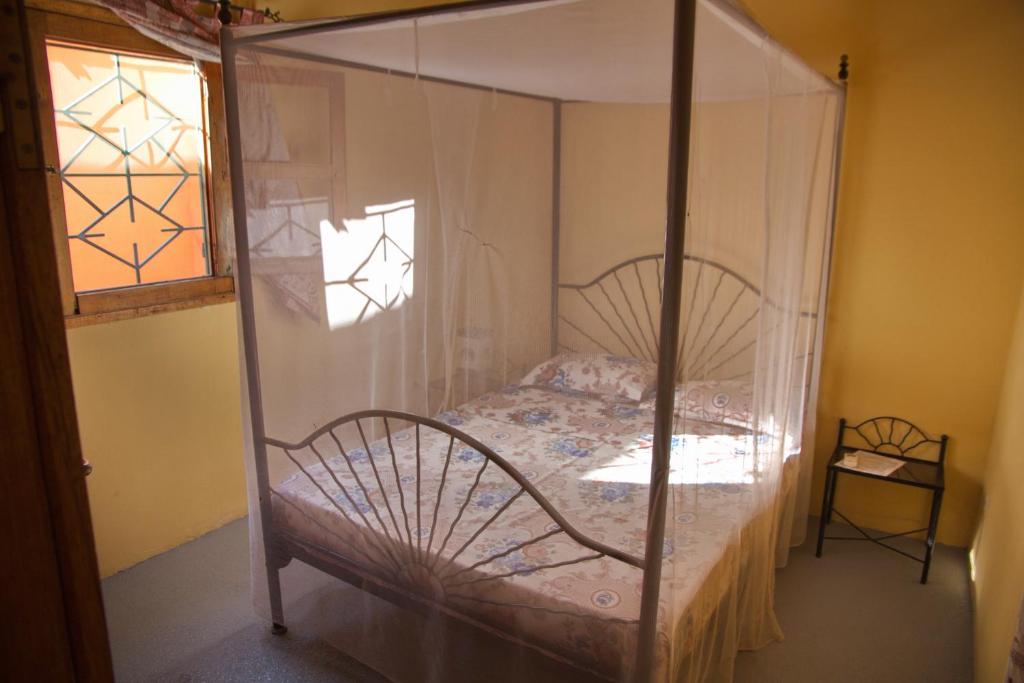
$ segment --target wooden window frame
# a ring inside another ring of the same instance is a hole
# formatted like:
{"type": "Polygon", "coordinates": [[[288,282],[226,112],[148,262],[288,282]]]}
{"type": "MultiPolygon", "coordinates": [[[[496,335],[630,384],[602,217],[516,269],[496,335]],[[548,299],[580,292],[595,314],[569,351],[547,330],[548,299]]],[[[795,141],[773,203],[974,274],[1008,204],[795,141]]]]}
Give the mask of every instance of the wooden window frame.
{"type": "MultiPolygon", "coordinates": [[[[206,197],[209,219],[207,227],[211,274],[203,277],[81,293],[74,292],[61,178],[51,170],[47,175],[48,197],[60,278],[62,308],[68,328],[234,301],[234,282],[228,248],[233,228],[222,81],[220,65],[202,62],[200,71],[203,87],[207,149],[206,197]]],[[[164,58],[182,59],[187,57],[142,35],[105,8],[68,0],[26,0],[26,9],[31,57],[35,73],[44,163],[51,169],[59,166],[53,103],[46,52],[46,40],[53,40],[164,58]]]]}

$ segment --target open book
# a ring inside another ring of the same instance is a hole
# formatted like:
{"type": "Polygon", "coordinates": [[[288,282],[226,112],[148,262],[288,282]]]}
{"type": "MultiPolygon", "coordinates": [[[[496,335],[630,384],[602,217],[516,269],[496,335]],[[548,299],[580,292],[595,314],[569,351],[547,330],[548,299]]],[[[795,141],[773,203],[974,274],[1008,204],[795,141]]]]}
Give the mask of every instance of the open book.
{"type": "Polygon", "coordinates": [[[858,451],[847,455],[836,464],[846,469],[863,472],[880,476],[888,476],[904,465],[904,461],[865,451],[858,451]]]}

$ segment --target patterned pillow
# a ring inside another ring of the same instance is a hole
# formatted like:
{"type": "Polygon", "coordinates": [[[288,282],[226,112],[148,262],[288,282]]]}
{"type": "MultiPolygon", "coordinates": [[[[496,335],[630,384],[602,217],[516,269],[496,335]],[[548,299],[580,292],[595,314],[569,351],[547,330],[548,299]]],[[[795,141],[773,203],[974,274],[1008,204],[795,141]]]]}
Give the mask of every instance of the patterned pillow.
{"type": "Polygon", "coordinates": [[[657,365],[648,361],[620,356],[578,353],[563,353],[537,366],[524,377],[520,384],[544,386],[564,391],[577,391],[614,397],[634,401],[646,399],[655,391],[657,365]]]}
{"type": "Polygon", "coordinates": [[[741,427],[750,427],[753,409],[752,383],[732,380],[708,380],[706,381],[693,381],[677,386],[676,393],[675,413],[681,417],[741,427]]]}

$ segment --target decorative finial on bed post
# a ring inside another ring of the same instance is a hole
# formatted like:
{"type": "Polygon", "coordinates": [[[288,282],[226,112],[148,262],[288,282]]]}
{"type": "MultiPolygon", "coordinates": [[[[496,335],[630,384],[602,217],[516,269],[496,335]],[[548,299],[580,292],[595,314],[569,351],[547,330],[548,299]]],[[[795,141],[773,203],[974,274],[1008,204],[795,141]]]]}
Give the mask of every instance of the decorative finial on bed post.
{"type": "Polygon", "coordinates": [[[223,26],[230,25],[232,18],[231,10],[232,8],[230,0],[217,0],[217,4],[218,8],[216,14],[217,18],[222,25],[223,26]]]}
{"type": "Polygon", "coordinates": [[[849,73],[849,59],[847,54],[842,54],[840,60],[839,70],[838,75],[839,80],[843,82],[847,81],[849,73]]]}

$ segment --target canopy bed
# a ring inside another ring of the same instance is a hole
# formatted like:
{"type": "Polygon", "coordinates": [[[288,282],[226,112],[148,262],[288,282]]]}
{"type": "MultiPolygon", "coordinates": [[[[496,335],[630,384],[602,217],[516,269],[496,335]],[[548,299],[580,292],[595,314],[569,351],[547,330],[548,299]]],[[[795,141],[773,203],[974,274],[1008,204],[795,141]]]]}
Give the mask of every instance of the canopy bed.
{"type": "Polygon", "coordinates": [[[232,178],[248,436],[253,566],[265,615],[284,633],[287,597],[304,589],[291,567],[301,563],[431,617],[460,620],[512,643],[523,656],[546,655],[599,680],[728,680],[737,648],[759,647],[781,636],[772,609],[773,572],[805,514],[818,371],[844,89],[806,66],[725,0],[544,0],[474,3],[346,19],[230,29],[222,41],[232,178]]]}

